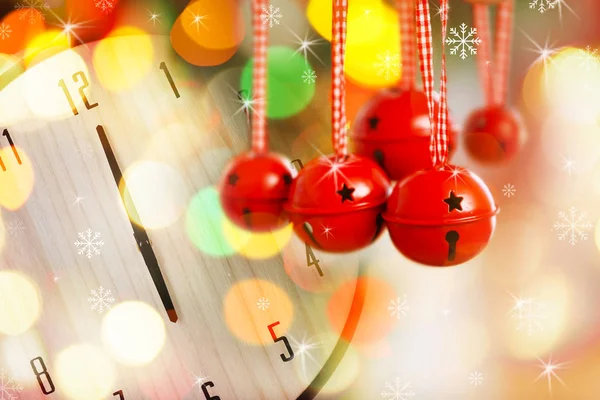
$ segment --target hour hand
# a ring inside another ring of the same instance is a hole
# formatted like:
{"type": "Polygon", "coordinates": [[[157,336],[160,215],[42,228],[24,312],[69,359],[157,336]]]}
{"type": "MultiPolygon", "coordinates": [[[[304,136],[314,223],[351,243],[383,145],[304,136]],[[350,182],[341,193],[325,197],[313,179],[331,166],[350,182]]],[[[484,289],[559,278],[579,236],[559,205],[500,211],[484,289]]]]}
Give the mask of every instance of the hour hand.
{"type": "MultiPolygon", "coordinates": [[[[145,229],[130,220],[136,242],[164,306],[170,321],[174,323],[178,321],[178,316],[175,310],[172,300],[155,254],[153,250],[147,233],[145,229]]],[[[103,126],[99,124],[96,129],[105,154],[113,175],[117,188],[123,177],[122,171],[119,166],[103,126]]],[[[134,204],[127,208],[129,212],[135,220],[139,220],[134,204]]]]}

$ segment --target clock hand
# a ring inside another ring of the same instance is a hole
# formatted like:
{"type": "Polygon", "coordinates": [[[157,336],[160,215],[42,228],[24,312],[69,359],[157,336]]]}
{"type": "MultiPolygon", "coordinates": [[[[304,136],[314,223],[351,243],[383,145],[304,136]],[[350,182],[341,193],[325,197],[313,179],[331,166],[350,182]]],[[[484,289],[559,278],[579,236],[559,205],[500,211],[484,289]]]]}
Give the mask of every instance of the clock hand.
{"type": "MultiPolygon", "coordinates": [[[[178,318],[165,281],[162,275],[159,264],[150,242],[149,238],[145,229],[130,220],[134,233],[133,233],[140,251],[146,264],[167,313],[170,321],[174,323],[177,322],[178,318]]],[[[109,141],[103,126],[99,124],[96,129],[106,157],[118,188],[118,186],[123,177],[122,172],[119,166],[109,141]]],[[[132,204],[128,211],[134,220],[139,221],[139,217],[134,205],[132,204]]]]}

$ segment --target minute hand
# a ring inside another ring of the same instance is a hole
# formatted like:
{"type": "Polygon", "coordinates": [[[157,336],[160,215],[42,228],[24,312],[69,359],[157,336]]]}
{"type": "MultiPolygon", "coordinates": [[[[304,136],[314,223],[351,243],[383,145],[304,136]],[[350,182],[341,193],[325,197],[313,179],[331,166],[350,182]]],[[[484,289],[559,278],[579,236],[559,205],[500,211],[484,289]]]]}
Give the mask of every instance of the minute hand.
{"type": "MultiPolygon", "coordinates": [[[[134,237],[156,287],[162,302],[165,308],[170,321],[174,323],[178,321],[178,316],[176,312],[164,278],[162,275],[158,261],[152,247],[146,229],[130,220],[134,237]]],[[[106,157],[110,167],[117,186],[118,187],[123,175],[109,141],[103,126],[99,124],[96,129],[106,157]]],[[[129,213],[134,220],[141,221],[133,203],[128,209],[129,213]]]]}

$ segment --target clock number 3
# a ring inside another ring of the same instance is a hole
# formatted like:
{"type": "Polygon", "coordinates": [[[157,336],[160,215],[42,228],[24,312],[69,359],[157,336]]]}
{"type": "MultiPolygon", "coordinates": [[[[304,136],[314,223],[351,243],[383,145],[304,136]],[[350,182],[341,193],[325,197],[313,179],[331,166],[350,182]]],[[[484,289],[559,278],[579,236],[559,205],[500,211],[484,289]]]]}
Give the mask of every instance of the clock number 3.
{"type": "MultiPolygon", "coordinates": [[[[18,163],[18,164],[22,164],[22,162],[14,143],[8,130],[9,129],[4,129],[2,136],[6,137],[9,144],[18,163]]],[[[7,170],[2,158],[0,158],[0,167],[3,171],[7,170]]]]}
{"type": "MultiPolygon", "coordinates": [[[[73,74],[72,78],[75,83],[79,83],[81,80],[81,85],[79,88],[79,94],[87,110],[89,110],[98,106],[98,103],[90,104],[90,103],[84,91],[89,87],[89,82],[86,76],[83,71],[79,71],[73,74]]],[[[61,79],[57,85],[62,88],[65,95],[74,115],[78,115],[79,113],[69,91],[64,79],[61,79]]]]}
{"type": "Polygon", "coordinates": [[[275,343],[280,341],[284,341],[283,342],[286,348],[289,353],[289,357],[284,354],[280,354],[281,359],[285,362],[288,362],[294,359],[295,356],[288,339],[284,336],[278,337],[275,333],[273,328],[281,323],[278,321],[269,325],[268,328],[272,338],[275,343]]]}

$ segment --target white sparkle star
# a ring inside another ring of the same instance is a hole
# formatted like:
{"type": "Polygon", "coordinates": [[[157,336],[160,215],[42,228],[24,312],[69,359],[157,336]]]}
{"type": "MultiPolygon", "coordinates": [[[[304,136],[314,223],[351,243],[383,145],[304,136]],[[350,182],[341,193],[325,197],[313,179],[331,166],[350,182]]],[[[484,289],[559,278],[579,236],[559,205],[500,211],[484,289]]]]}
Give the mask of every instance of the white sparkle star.
{"type": "Polygon", "coordinates": [[[76,205],[77,205],[78,210],[80,210],[80,206],[82,202],[82,201],[86,199],[86,197],[80,196],[76,194],[75,194],[73,203],[71,204],[76,205]]]}
{"type": "Polygon", "coordinates": [[[563,48],[554,48],[555,43],[549,44],[549,36],[547,37],[545,42],[543,46],[534,41],[527,33],[521,30],[521,31],[529,41],[535,47],[525,49],[534,53],[538,55],[538,56],[532,63],[529,68],[531,68],[537,64],[541,62],[543,65],[543,73],[544,77],[545,85],[548,85],[548,66],[552,65],[556,66],[553,59],[553,55],[560,51],[563,48]]]}
{"type": "Polygon", "coordinates": [[[323,346],[322,342],[316,340],[316,337],[312,337],[308,338],[306,333],[300,341],[299,341],[292,336],[289,336],[295,356],[300,360],[300,369],[307,379],[311,375],[311,371],[308,364],[312,363],[314,368],[319,368],[323,365],[315,356],[323,346]]]}
{"type": "Polygon", "coordinates": [[[563,156],[561,156],[561,160],[563,165],[563,168],[562,169],[567,171],[570,177],[574,170],[576,170],[576,165],[575,161],[569,158],[567,158],[563,156]]]}
{"type": "Polygon", "coordinates": [[[208,30],[207,26],[205,25],[203,21],[207,18],[207,15],[202,15],[196,14],[190,11],[189,12],[192,16],[192,21],[189,26],[196,25],[197,34],[198,33],[200,33],[200,25],[201,25],[206,29],[208,30]]]}
{"type": "Polygon", "coordinates": [[[312,47],[325,41],[323,39],[315,38],[312,36],[309,37],[307,32],[304,36],[304,38],[300,38],[297,34],[290,30],[290,31],[297,41],[293,42],[299,46],[294,53],[295,54],[302,52],[304,56],[305,62],[308,62],[308,53],[310,52],[315,58],[321,62],[321,64],[325,65],[324,63],[313,50],[312,47]]]}
{"type": "Polygon", "coordinates": [[[148,21],[153,23],[153,26],[155,26],[157,21],[159,24],[163,24],[160,22],[160,18],[161,14],[148,10],[147,11],[150,17],[148,21]]]}
{"type": "Polygon", "coordinates": [[[321,226],[323,230],[322,234],[326,236],[326,238],[329,238],[329,236],[334,237],[332,233],[330,232],[334,229],[333,228],[324,226],[325,225],[321,225],[321,226]]]}
{"type": "Polygon", "coordinates": [[[566,385],[562,379],[557,375],[555,371],[563,368],[564,364],[565,365],[569,363],[557,363],[552,360],[552,356],[550,356],[547,362],[545,362],[539,358],[538,359],[541,365],[540,365],[543,370],[540,374],[535,381],[537,381],[541,378],[546,376],[548,384],[550,394],[552,394],[552,377],[556,378],[562,385],[566,387],[566,385]]]}

